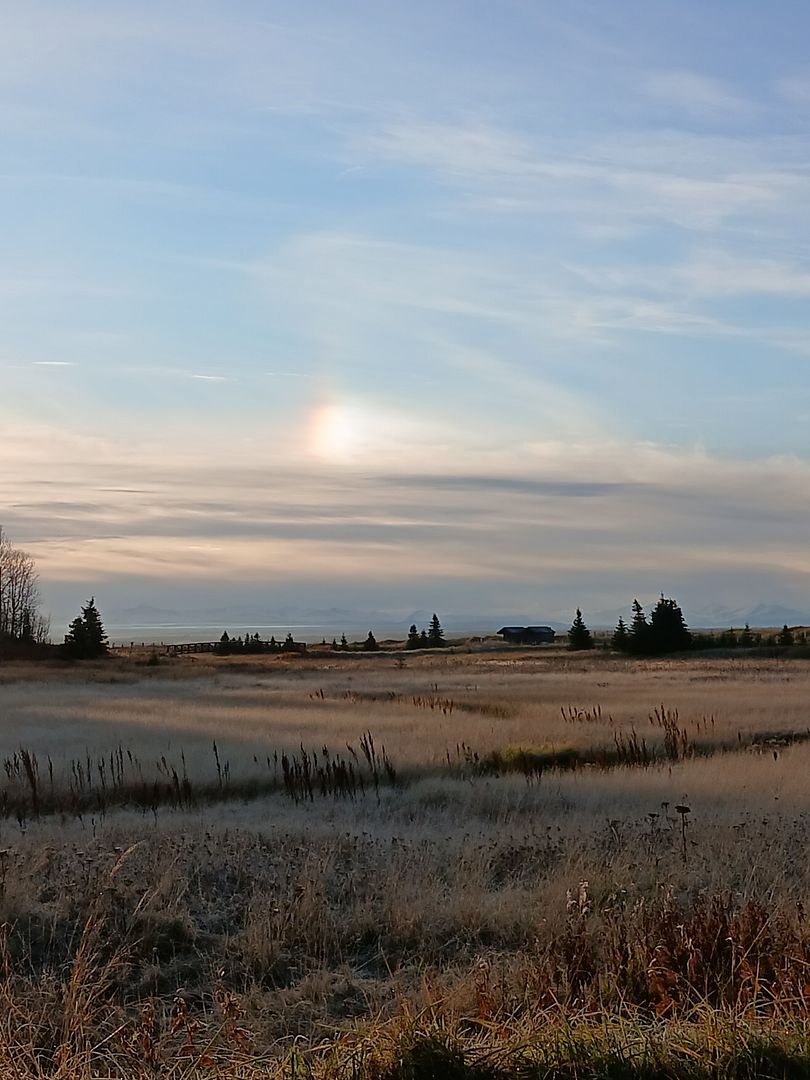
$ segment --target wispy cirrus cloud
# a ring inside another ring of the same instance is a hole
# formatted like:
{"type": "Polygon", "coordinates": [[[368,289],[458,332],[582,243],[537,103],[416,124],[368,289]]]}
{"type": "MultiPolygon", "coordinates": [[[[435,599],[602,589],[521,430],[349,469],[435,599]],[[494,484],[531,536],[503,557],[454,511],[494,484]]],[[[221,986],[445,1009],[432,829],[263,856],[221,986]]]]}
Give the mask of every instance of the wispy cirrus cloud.
{"type": "MultiPolygon", "coordinates": [[[[800,298],[810,294],[810,262],[772,258],[728,248],[697,246],[683,258],[659,265],[654,274],[642,266],[617,263],[606,268],[572,265],[571,269],[593,287],[601,285],[604,289],[664,296],[675,302],[685,299],[698,300],[711,300],[719,297],[755,295],[800,298]]],[[[712,330],[711,320],[704,319],[706,331],[712,330]]]]}
{"type": "Polygon", "coordinates": [[[643,91],[658,101],[698,115],[735,116],[749,115],[758,110],[758,106],[727,83],[714,77],[686,69],[673,69],[654,72],[642,84],[643,91]]]}
{"type": "Polygon", "coordinates": [[[521,0],[475,10],[459,30],[458,6],[441,0],[399,8],[316,0],[301,11],[279,0],[231,5],[88,0],[77,8],[11,0],[0,40],[0,126],[4,130],[0,271],[4,347],[0,401],[0,503],[16,534],[38,548],[48,578],[90,582],[94,568],[110,580],[184,581],[290,579],[302,591],[315,575],[407,588],[436,567],[525,595],[528,590],[645,575],[652,588],[655,565],[687,582],[722,574],[722,551],[745,578],[804,584],[802,553],[789,537],[804,533],[805,466],[772,455],[789,447],[810,455],[806,317],[810,162],[801,12],[790,25],[746,4],[734,16],[693,0],[657,7],[572,0],[563,13],[521,0]]]}
{"type": "Polygon", "coordinates": [[[810,106],[810,74],[786,76],[777,82],[777,92],[790,103],[803,107],[810,106]]]}
{"type": "MultiPolygon", "coordinates": [[[[359,147],[371,155],[430,170],[447,184],[461,188],[480,205],[497,211],[581,214],[586,222],[595,216],[642,222],[656,220],[695,230],[711,229],[744,212],[780,212],[787,195],[805,200],[806,163],[786,153],[782,165],[762,170],[763,144],[759,136],[747,140],[680,133],[624,133],[583,143],[560,137],[539,140],[476,122],[451,125],[432,122],[406,121],[388,125],[363,138],[359,147]]],[[[773,161],[776,146],[771,145],[767,156],[773,161]]]]}
{"type": "Polygon", "coordinates": [[[801,298],[810,295],[810,263],[791,262],[784,259],[751,257],[721,250],[709,250],[696,253],[687,263],[672,268],[671,282],[694,294],[703,296],[764,295],[801,298]]]}
{"type": "Polygon", "coordinates": [[[369,347],[370,342],[396,326],[396,335],[421,341],[424,348],[465,373],[488,383],[501,381],[525,396],[535,387],[548,406],[548,424],[587,409],[587,393],[583,387],[565,407],[563,388],[543,378],[541,363],[531,372],[521,371],[520,358],[526,348],[564,349],[574,344],[614,347],[622,335],[639,333],[700,338],[729,338],[759,334],[781,348],[779,325],[753,329],[748,319],[714,311],[712,300],[756,294],[790,298],[808,295],[810,272],[800,264],[698,245],[683,258],[663,263],[591,265],[538,253],[520,257],[463,255],[431,245],[385,242],[357,234],[331,233],[301,236],[266,261],[243,266],[240,271],[255,278],[275,301],[297,308],[320,353],[369,347]],[[496,326],[520,339],[512,344],[510,356],[470,344],[452,323],[458,317],[496,326]]]}

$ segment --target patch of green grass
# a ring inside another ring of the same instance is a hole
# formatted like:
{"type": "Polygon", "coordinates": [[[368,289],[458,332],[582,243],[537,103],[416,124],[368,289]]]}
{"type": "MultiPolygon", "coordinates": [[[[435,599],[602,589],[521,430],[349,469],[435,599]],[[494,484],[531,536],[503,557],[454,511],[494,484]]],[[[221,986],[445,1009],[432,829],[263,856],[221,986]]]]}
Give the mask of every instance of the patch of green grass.
{"type": "Polygon", "coordinates": [[[548,769],[566,770],[575,768],[584,762],[582,753],[578,748],[570,746],[553,748],[516,746],[509,746],[492,752],[490,763],[493,771],[500,772],[540,773],[548,769]]]}
{"type": "Polygon", "coordinates": [[[601,1022],[573,1023],[554,1019],[538,1030],[511,1034],[507,1025],[482,1024],[476,1034],[448,1030],[441,1024],[404,1029],[389,1040],[384,1032],[349,1051],[316,1060],[298,1059],[297,1068],[285,1074],[329,1080],[519,1080],[740,1080],[803,1080],[810,1077],[810,1048],[808,1028],[804,1020],[764,1028],[738,1018],[707,1012],[704,1023],[687,1027],[668,1023],[615,1021],[606,1015],[601,1022]]]}

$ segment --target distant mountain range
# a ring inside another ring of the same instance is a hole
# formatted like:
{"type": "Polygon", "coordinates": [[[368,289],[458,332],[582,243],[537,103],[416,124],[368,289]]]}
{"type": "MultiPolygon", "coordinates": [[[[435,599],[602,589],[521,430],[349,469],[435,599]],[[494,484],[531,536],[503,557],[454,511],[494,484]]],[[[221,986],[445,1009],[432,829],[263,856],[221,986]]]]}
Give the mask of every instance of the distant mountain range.
{"type": "MultiPolygon", "coordinates": [[[[144,604],[103,612],[107,625],[122,628],[221,627],[235,632],[265,627],[308,627],[397,632],[405,633],[413,622],[421,629],[429,623],[433,611],[415,610],[410,612],[342,607],[310,608],[272,607],[261,604],[236,604],[195,609],[173,609],[144,604]]],[[[753,627],[772,627],[810,625],[810,612],[782,605],[762,603],[750,608],[728,608],[710,605],[699,609],[684,609],[687,622],[692,628],[715,628],[742,627],[746,622],[753,627]]],[[[544,624],[563,632],[570,624],[570,619],[545,617],[541,607],[528,616],[514,611],[478,613],[439,612],[442,624],[448,632],[493,633],[503,624],[544,624]]],[[[585,613],[587,623],[593,630],[614,628],[620,614],[629,621],[628,609],[617,608],[585,613]]]]}
{"type": "MultiPolygon", "coordinates": [[[[433,611],[419,610],[409,612],[335,607],[319,608],[270,607],[265,605],[239,604],[189,609],[163,608],[147,604],[139,604],[133,607],[108,609],[104,612],[105,620],[112,626],[221,626],[225,629],[245,630],[260,626],[329,626],[368,630],[378,626],[407,631],[409,624],[415,623],[420,627],[427,626],[433,615],[433,611]]],[[[491,631],[493,623],[503,624],[490,615],[446,615],[440,612],[441,623],[449,630],[491,631]]]]}
{"type": "Polygon", "coordinates": [[[742,627],[746,622],[752,627],[781,627],[786,624],[789,626],[810,625],[810,612],[781,605],[760,604],[750,609],[728,609],[708,607],[695,612],[691,618],[695,626],[715,628],[742,627]]]}
{"type": "MultiPolygon", "coordinates": [[[[695,629],[727,629],[731,627],[740,628],[747,623],[753,628],[764,628],[803,625],[810,625],[810,612],[779,605],[759,604],[751,608],[738,608],[734,609],[711,605],[698,609],[684,608],[684,614],[688,625],[695,629]]],[[[595,630],[615,626],[620,613],[629,622],[629,608],[618,611],[605,610],[591,614],[591,625],[595,630]]]]}
{"type": "MultiPolygon", "coordinates": [[[[434,612],[428,610],[398,611],[335,607],[315,608],[272,607],[263,605],[236,604],[192,609],[173,609],[147,605],[107,609],[103,612],[106,624],[120,628],[169,628],[179,626],[218,626],[236,631],[266,626],[300,627],[327,627],[351,629],[400,630],[405,633],[411,624],[426,628],[434,612]]],[[[499,615],[468,613],[440,613],[441,624],[448,630],[490,633],[516,618],[514,611],[499,615]]],[[[557,630],[567,627],[567,623],[540,619],[557,630]]],[[[538,623],[538,617],[527,620],[538,623]]]]}

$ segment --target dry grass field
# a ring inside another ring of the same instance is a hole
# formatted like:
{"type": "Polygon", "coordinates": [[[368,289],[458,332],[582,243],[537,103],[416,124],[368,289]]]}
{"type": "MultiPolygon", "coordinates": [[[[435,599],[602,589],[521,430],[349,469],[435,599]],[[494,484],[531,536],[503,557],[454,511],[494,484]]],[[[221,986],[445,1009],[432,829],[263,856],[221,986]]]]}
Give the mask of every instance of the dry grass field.
{"type": "Polygon", "coordinates": [[[810,1036],[810,931],[804,911],[810,897],[810,663],[749,657],[655,661],[502,650],[404,656],[175,660],[151,668],[128,659],[68,667],[0,669],[0,971],[0,1076],[8,1076],[460,1076],[803,1075],[810,1036]]]}

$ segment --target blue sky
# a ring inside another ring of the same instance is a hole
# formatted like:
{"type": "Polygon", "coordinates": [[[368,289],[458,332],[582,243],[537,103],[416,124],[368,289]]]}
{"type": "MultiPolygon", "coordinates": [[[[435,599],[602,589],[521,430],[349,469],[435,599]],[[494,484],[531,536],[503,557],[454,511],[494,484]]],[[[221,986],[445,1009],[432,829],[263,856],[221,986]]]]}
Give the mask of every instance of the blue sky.
{"type": "Polygon", "coordinates": [[[798,607],[810,605],[810,559],[804,552],[810,435],[808,212],[810,208],[810,8],[797,2],[459,2],[49,2],[5,0],[0,45],[0,521],[38,558],[45,594],[59,610],[91,589],[119,604],[166,598],[184,604],[259,590],[268,602],[365,603],[556,615],[580,604],[586,612],[671,590],[690,604],[744,605],[772,597],[798,607]]]}

